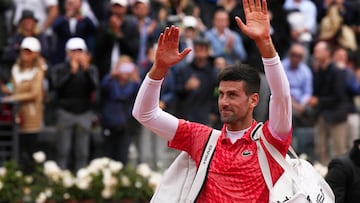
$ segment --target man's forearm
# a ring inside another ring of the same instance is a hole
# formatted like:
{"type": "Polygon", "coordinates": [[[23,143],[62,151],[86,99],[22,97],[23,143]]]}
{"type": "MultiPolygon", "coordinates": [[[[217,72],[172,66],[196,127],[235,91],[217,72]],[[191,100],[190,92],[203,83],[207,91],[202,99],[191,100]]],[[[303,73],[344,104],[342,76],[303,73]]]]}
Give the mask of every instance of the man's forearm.
{"type": "Polygon", "coordinates": [[[156,64],[154,64],[152,68],[150,70],[148,74],[151,79],[156,80],[160,80],[164,78],[166,75],[167,73],[168,72],[162,69],[158,68],[156,64]]]}
{"type": "Polygon", "coordinates": [[[277,54],[277,53],[274,46],[270,36],[266,39],[262,39],[255,41],[256,44],[262,57],[265,58],[272,58],[276,56],[277,54]]]}

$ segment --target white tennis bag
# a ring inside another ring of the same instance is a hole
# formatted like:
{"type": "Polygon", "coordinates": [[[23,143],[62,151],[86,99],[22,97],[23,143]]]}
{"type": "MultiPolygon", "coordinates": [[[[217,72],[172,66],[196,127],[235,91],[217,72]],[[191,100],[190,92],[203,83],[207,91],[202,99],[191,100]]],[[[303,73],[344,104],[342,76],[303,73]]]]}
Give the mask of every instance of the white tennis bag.
{"type": "Polygon", "coordinates": [[[187,152],[181,152],[178,156],[170,166],[165,172],[163,176],[160,184],[157,188],[150,202],[153,203],[193,203],[197,198],[202,188],[206,178],[208,167],[213,155],[216,145],[217,140],[221,133],[219,130],[213,129],[202,155],[202,156],[198,171],[196,165],[193,159],[189,156],[187,152]]]}
{"type": "Polygon", "coordinates": [[[251,134],[252,139],[256,141],[258,152],[258,157],[260,165],[265,181],[270,193],[269,200],[270,203],[335,203],[335,198],[333,192],[325,180],[313,167],[308,161],[299,158],[290,145],[289,151],[296,158],[290,158],[288,155],[285,159],[278,150],[267,141],[262,131],[262,123],[260,123],[251,134]],[[268,161],[263,148],[259,140],[263,141],[264,145],[271,155],[279,164],[284,170],[284,172],[274,185],[273,185],[268,161]]]}

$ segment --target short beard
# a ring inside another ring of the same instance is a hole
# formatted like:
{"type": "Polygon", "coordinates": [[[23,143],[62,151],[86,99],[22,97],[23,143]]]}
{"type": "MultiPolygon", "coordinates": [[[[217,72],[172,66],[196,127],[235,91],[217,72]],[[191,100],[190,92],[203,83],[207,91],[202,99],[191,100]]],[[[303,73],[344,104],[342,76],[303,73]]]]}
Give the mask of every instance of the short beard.
{"type": "Polygon", "coordinates": [[[236,119],[234,115],[230,116],[228,116],[226,117],[220,116],[221,122],[227,124],[228,124],[232,123],[236,121],[236,119]]]}

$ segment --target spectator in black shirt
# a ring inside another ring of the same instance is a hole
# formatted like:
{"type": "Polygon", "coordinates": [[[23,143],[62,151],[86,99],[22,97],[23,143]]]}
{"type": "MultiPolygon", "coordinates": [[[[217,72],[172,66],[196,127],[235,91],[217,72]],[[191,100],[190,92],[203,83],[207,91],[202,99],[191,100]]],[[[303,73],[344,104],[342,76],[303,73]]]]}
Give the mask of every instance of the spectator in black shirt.
{"type": "Polygon", "coordinates": [[[57,160],[59,165],[63,168],[69,168],[69,156],[73,145],[74,147],[75,156],[74,169],[76,170],[86,165],[88,160],[89,152],[89,143],[91,126],[93,117],[92,104],[96,90],[98,86],[98,77],[97,68],[93,65],[89,63],[90,58],[87,52],[87,48],[84,40],[80,38],[70,38],[66,44],[66,49],[68,60],[63,63],[55,65],[53,75],[53,84],[57,97],[58,106],[57,115],[57,160]],[[72,132],[74,132],[74,139],[71,138],[73,136],[72,132]],[[73,144],[72,139],[75,143],[73,144]]]}

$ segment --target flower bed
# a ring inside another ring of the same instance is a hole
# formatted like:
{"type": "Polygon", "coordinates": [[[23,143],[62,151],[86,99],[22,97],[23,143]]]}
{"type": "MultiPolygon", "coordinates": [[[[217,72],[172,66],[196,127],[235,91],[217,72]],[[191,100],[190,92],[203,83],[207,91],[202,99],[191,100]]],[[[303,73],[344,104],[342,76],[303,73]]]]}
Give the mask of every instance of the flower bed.
{"type": "Polygon", "coordinates": [[[97,202],[95,203],[107,202],[111,203],[128,201],[133,202],[149,202],[152,195],[161,178],[161,174],[151,170],[147,164],[140,164],[136,166],[128,165],[125,166],[120,162],[115,161],[105,157],[92,160],[89,165],[81,169],[74,174],[68,170],[62,170],[55,162],[50,160],[46,161],[44,152],[38,152],[33,155],[36,165],[35,170],[32,174],[26,175],[20,170],[14,161],[7,161],[4,166],[0,168],[0,202],[25,202],[48,203],[65,202],[69,203],[82,202],[97,202]]]}

